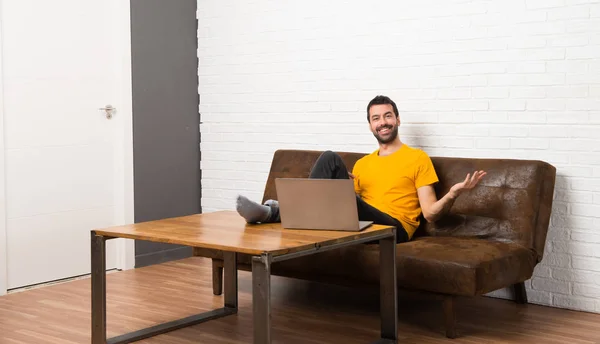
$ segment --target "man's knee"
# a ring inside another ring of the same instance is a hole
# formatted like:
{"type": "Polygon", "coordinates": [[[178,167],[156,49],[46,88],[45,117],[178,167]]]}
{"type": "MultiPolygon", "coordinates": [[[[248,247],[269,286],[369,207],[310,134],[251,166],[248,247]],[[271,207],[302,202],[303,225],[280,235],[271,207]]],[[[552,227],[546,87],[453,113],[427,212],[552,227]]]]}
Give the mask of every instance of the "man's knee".
{"type": "Polygon", "coordinates": [[[337,153],[330,150],[325,150],[321,155],[319,159],[321,159],[329,161],[341,160],[341,157],[337,153]]]}

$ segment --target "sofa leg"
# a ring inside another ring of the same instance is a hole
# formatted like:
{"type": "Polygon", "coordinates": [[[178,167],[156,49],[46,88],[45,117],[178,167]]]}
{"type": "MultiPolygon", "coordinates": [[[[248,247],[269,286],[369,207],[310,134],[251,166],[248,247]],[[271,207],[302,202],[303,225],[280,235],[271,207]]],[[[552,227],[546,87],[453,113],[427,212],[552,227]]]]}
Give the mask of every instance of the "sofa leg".
{"type": "Polygon", "coordinates": [[[521,283],[514,284],[513,287],[515,298],[516,303],[521,304],[527,304],[528,302],[526,290],[524,282],[519,282],[521,283]]]}
{"type": "Polygon", "coordinates": [[[447,338],[453,339],[457,337],[456,332],[456,316],[454,306],[455,300],[454,296],[449,295],[445,297],[443,302],[444,314],[445,319],[446,335],[447,338]]]}
{"type": "Polygon", "coordinates": [[[212,266],[213,288],[213,294],[216,295],[220,295],[222,294],[223,284],[223,266],[221,261],[214,259],[212,259],[212,266]]]}

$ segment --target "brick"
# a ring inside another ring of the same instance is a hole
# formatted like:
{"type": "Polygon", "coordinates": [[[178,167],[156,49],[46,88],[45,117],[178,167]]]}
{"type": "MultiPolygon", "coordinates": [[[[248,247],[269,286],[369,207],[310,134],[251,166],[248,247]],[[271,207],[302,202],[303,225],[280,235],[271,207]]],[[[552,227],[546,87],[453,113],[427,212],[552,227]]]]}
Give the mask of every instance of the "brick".
{"type": "MultiPolygon", "coordinates": [[[[513,31],[522,33],[528,35],[551,35],[562,34],[566,32],[566,26],[565,22],[560,21],[556,22],[540,22],[516,24],[513,31]]],[[[506,27],[499,27],[504,30],[506,35],[506,27]]],[[[492,30],[490,30],[492,36],[496,33],[492,30]]],[[[572,28],[573,31],[577,29],[572,28]]],[[[499,28],[494,28],[498,30],[499,28]]]]}
{"type": "Polygon", "coordinates": [[[583,270],[587,270],[596,272],[600,272],[600,259],[596,258],[584,257],[573,257],[572,260],[572,266],[574,269],[583,270]]]}
{"type": "Polygon", "coordinates": [[[547,20],[550,21],[566,19],[589,18],[590,14],[590,8],[587,6],[583,6],[581,7],[568,7],[549,9],[547,12],[547,20]]]}
{"type": "Polygon", "coordinates": [[[593,4],[597,4],[599,0],[567,0],[565,4],[569,6],[574,5],[593,4]]]}
{"type": "MultiPolygon", "coordinates": [[[[556,152],[552,151],[542,150],[527,150],[522,152],[521,158],[526,159],[531,159],[544,161],[554,165],[558,165],[565,164],[569,163],[571,153],[556,152]]],[[[568,185],[567,182],[561,182],[560,174],[557,177],[557,182],[555,186],[556,189],[560,189],[562,185],[568,185]]]]}
{"type": "Polygon", "coordinates": [[[489,103],[486,101],[467,101],[459,100],[454,102],[453,101],[452,106],[454,110],[463,111],[487,111],[489,108],[489,103]]]}
{"type": "Polygon", "coordinates": [[[536,111],[561,111],[565,110],[567,101],[563,99],[533,99],[527,101],[526,106],[527,110],[536,111]]]}
{"type": "Polygon", "coordinates": [[[570,111],[583,111],[600,110],[600,100],[588,99],[569,99],[568,101],[567,99],[567,104],[566,109],[570,111]]]}
{"type": "Polygon", "coordinates": [[[476,123],[506,123],[508,117],[507,113],[499,112],[488,113],[490,112],[486,113],[474,113],[473,116],[473,121],[476,123]]]}
{"type": "Polygon", "coordinates": [[[467,99],[471,98],[471,90],[468,88],[454,88],[450,89],[442,89],[438,90],[437,95],[436,95],[438,99],[467,99]]]}
{"type": "MultiPolygon", "coordinates": [[[[553,226],[548,229],[547,236],[547,246],[551,246],[553,240],[554,241],[560,241],[569,240],[570,238],[570,230],[563,228],[555,226],[553,226]]],[[[551,247],[549,247],[545,248],[549,251],[551,251],[551,247]]],[[[565,216],[563,215],[555,214],[555,216],[565,216]]]]}
{"type": "MultiPolygon", "coordinates": [[[[588,72],[596,73],[600,72],[600,61],[597,60],[589,61],[588,68],[589,66],[588,72]]],[[[600,57],[600,54],[599,55],[600,57]]]]}
{"type": "Polygon", "coordinates": [[[539,112],[535,112],[527,111],[528,112],[508,113],[508,121],[513,123],[532,124],[541,124],[546,123],[547,119],[546,113],[539,112]]]}
{"type": "Polygon", "coordinates": [[[545,87],[546,95],[549,98],[586,98],[589,94],[589,90],[588,86],[554,86],[550,87],[545,87]]]}
{"type": "Polygon", "coordinates": [[[561,176],[560,174],[556,176],[555,181],[555,188],[562,189],[570,189],[572,184],[570,180],[568,180],[565,176],[561,176]]]}
{"type": "Polygon", "coordinates": [[[529,136],[535,138],[539,137],[542,138],[553,138],[551,147],[560,146],[557,142],[571,142],[571,140],[560,139],[569,137],[569,133],[564,130],[564,127],[557,126],[543,125],[533,125],[528,128],[529,132],[529,136]]]}
{"type": "Polygon", "coordinates": [[[573,227],[571,228],[589,229],[593,229],[598,227],[595,223],[595,219],[584,217],[574,216],[570,216],[569,219],[569,225],[573,227]]]}
{"type": "Polygon", "coordinates": [[[585,46],[589,44],[589,39],[588,35],[569,35],[562,37],[550,38],[548,41],[548,45],[554,47],[581,47],[585,46]]]}
{"type": "Polygon", "coordinates": [[[600,193],[594,193],[593,196],[593,203],[596,204],[600,204],[600,193]]]}
{"type": "Polygon", "coordinates": [[[600,84],[600,75],[598,74],[591,74],[584,72],[585,73],[571,74],[567,74],[566,77],[566,83],[571,85],[594,84],[600,84]]]}
{"type": "Polygon", "coordinates": [[[517,40],[510,40],[508,43],[508,49],[518,49],[537,48],[541,48],[547,46],[547,42],[546,38],[537,36],[527,36],[517,40]]]}
{"type": "MultiPolygon", "coordinates": [[[[549,253],[545,254],[544,253],[543,262],[549,266],[554,267],[561,267],[566,268],[571,266],[571,257],[569,254],[557,253],[551,252],[553,253],[549,253]]],[[[600,272],[600,265],[598,265],[598,269],[600,272]]]]}
{"type": "Polygon", "coordinates": [[[562,308],[580,311],[585,311],[592,312],[595,310],[594,299],[587,298],[575,296],[553,295],[553,305],[557,307],[562,308]]]}
{"type": "Polygon", "coordinates": [[[473,88],[472,93],[473,98],[478,99],[501,99],[509,97],[509,88],[505,87],[482,87],[480,88],[473,88]]]}
{"type": "Polygon", "coordinates": [[[557,268],[555,267],[551,269],[551,277],[557,280],[574,282],[593,285],[600,286],[600,273],[592,271],[578,270],[573,269],[557,268]]]}
{"type": "Polygon", "coordinates": [[[582,19],[570,20],[566,22],[565,29],[566,33],[572,33],[593,32],[597,32],[600,25],[600,19],[596,18],[589,19],[582,19]]]}
{"type": "MultiPolygon", "coordinates": [[[[561,168],[561,170],[564,174],[565,176],[574,177],[592,177],[593,171],[591,167],[568,166],[567,166],[561,168]]],[[[579,203],[588,203],[590,202],[583,202],[579,199],[577,199],[573,200],[579,203]]],[[[572,151],[576,151],[576,149],[572,149],[572,151]]]]}
{"type": "Polygon", "coordinates": [[[595,298],[596,299],[600,298],[600,286],[587,284],[575,283],[573,286],[573,294],[585,297],[595,298]]]}
{"type": "Polygon", "coordinates": [[[513,148],[520,149],[518,148],[525,149],[548,149],[550,145],[550,141],[547,139],[538,139],[530,138],[526,139],[518,138],[511,138],[510,141],[510,147],[513,148]]]}
{"type": "Polygon", "coordinates": [[[568,209],[568,204],[566,203],[562,203],[558,201],[555,201],[553,205],[553,213],[559,215],[566,215],[569,213],[568,209]]]}
{"type": "Polygon", "coordinates": [[[529,134],[529,129],[523,126],[505,126],[491,126],[489,130],[489,135],[493,137],[527,137],[529,134]]]}
{"type": "Polygon", "coordinates": [[[523,100],[507,100],[501,99],[503,100],[489,100],[489,109],[492,111],[522,111],[526,109],[527,102],[523,100]]]}
{"type": "Polygon", "coordinates": [[[448,140],[444,140],[440,145],[441,147],[452,148],[473,148],[473,139],[459,138],[454,138],[456,139],[448,140]]]}
{"type": "MultiPolygon", "coordinates": [[[[555,138],[551,143],[551,148],[560,151],[568,151],[589,152],[593,150],[597,147],[598,141],[589,139],[582,139],[574,140],[571,138],[567,139],[563,139],[559,137],[569,137],[568,132],[564,135],[549,135],[555,138]]],[[[581,176],[587,176],[592,177],[593,175],[592,166],[586,169],[585,175],[578,175],[581,176]]],[[[569,167],[576,171],[577,168],[578,167],[569,167]]]]}
{"type": "Polygon", "coordinates": [[[473,121],[473,113],[469,112],[447,112],[449,113],[444,113],[439,115],[439,122],[440,124],[447,123],[472,123],[473,121]]]}
{"type": "Polygon", "coordinates": [[[589,61],[585,60],[566,60],[562,61],[546,61],[546,72],[551,73],[572,73],[585,74],[588,70],[588,65],[589,61]]]}
{"type": "Polygon", "coordinates": [[[543,291],[554,293],[567,294],[571,294],[571,283],[567,282],[555,280],[553,279],[535,277],[531,279],[533,289],[543,291]]]}
{"type": "Polygon", "coordinates": [[[510,148],[510,139],[496,138],[495,139],[489,138],[480,138],[482,139],[477,139],[476,142],[475,147],[479,149],[506,149],[510,148]]]}
{"type": "Polygon", "coordinates": [[[529,60],[549,60],[547,61],[556,60],[564,60],[566,55],[565,48],[559,47],[557,48],[531,49],[524,50],[525,58],[529,60]]]}
{"type": "Polygon", "coordinates": [[[530,9],[553,8],[558,7],[563,7],[565,4],[565,0],[526,0],[525,3],[527,8],[530,9]]]}
{"type": "Polygon", "coordinates": [[[581,242],[592,243],[600,243],[600,234],[595,233],[583,232],[572,232],[571,235],[572,240],[581,242]]]}
{"type": "Polygon", "coordinates": [[[548,266],[542,264],[538,264],[534,269],[533,277],[547,278],[551,278],[552,268],[548,266]]]}
{"type": "Polygon", "coordinates": [[[552,303],[552,294],[548,292],[544,291],[532,290],[527,290],[527,293],[528,303],[542,305],[551,305],[552,303]]]}
{"type": "MultiPolygon", "coordinates": [[[[574,124],[585,123],[588,117],[586,113],[568,112],[570,113],[547,113],[546,116],[547,122],[550,124],[574,124]]],[[[584,133],[590,129],[578,128],[577,129],[577,133],[573,137],[582,137],[580,133],[584,133]]],[[[570,132],[570,136],[574,134],[573,132],[576,128],[574,127],[567,127],[570,132]]],[[[590,136],[584,136],[587,138],[590,136]]],[[[594,135],[597,136],[597,134],[594,135]]]]}
{"type": "Polygon", "coordinates": [[[596,165],[600,165],[600,153],[583,153],[581,154],[573,155],[571,158],[571,162],[574,164],[581,164],[596,165]]]}
{"type": "Polygon", "coordinates": [[[565,75],[561,74],[553,74],[548,73],[544,74],[535,74],[527,75],[526,80],[527,85],[536,86],[546,86],[561,85],[565,84],[565,75]]]}
{"type": "Polygon", "coordinates": [[[459,136],[478,137],[484,136],[488,136],[489,134],[489,129],[485,127],[478,125],[460,125],[455,128],[451,128],[452,132],[452,134],[459,136]]]}
{"type": "Polygon", "coordinates": [[[487,78],[489,86],[516,86],[525,85],[527,81],[526,75],[514,74],[490,74],[487,78]]]}
{"type": "Polygon", "coordinates": [[[546,98],[546,89],[539,87],[533,87],[525,86],[527,87],[518,86],[510,87],[510,98],[522,99],[523,98],[527,99],[538,98],[546,98]]]}
{"type": "Polygon", "coordinates": [[[457,87],[469,87],[486,86],[487,84],[487,77],[484,75],[473,75],[471,76],[461,76],[453,78],[452,77],[451,83],[452,81],[452,86],[457,87]]]}
{"type": "Polygon", "coordinates": [[[584,191],[600,192],[600,180],[596,179],[593,179],[573,178],[570,182],[571,187],[573,190],[584,191]]]}
{"type": "MultiPolygon", "coordinates": [[[[587,216],[595,216],[600,213],[600,207],[599,205],[577,204],[572,204],[571,211],[572,215],[587,216]]],[[[596,248],[599,250],[598,254],[600,255],[600,245],[596,248]]]]}
{"type": "Polygon", "coordinates": [[[438,121],[439,115],[436,113],[406,113],[401,115],[401,123],[408,123],[412,124],[425,123],[429,124],[430,123],[437,123],[438,121]]]}
{"type": "Polygon", "coordinates": [[[567,202],[574,202],[588,204],[593,203],[593,194],[590,192],[580,192],[568,190],[556,190],[554,194],[554,198],[556,201],[567,202]]]}
{"type": "Polygon", "coordinates": [[[583,47],[566,47],[566,59],[589,59],[598,58],[600,55],[600,46],[587,46],[583,47]]]}

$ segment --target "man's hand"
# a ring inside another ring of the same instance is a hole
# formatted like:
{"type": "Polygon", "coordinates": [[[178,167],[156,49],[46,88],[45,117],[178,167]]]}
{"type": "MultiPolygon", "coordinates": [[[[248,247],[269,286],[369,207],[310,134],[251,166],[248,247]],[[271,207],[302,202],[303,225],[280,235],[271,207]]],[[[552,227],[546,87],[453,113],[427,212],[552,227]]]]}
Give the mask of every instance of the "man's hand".
{"type": "Polygon", "coordinates": [[[475,187],[484,176],[486,175],[486,171],[475,171],[472,176],[469,172],[466,177],[464,181],[456,184],[449,189],[449,194],[455,198],[465,191],[469,190],[475,187]]]}
{"type": "Polygon", "coordinates": [[[449,211],[457,197],[462,193],[475,187],[486,174],[484,171],[475,171],[472,176],[469,172],[463,182],[460,182],[452,186],[448,193],[438,200],[437,199],[433,186],[429,185],[424,186],[417,189],[419,200],[424,217],[429,222],[434,222],[441,218],[445,214],[449,211]]]}
{"type": "Polygon", "coordinates": [[[355,178],[355,177],[352,173],[348,172],[348,175],[350,179],[354,180],[355,178]]]}

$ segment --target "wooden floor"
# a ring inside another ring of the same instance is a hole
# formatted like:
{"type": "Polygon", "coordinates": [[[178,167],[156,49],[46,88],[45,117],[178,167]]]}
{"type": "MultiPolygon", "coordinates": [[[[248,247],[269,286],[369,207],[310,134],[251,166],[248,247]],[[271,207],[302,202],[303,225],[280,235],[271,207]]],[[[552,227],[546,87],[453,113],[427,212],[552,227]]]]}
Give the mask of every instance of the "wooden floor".
{"type": "MultiPolygon", "coordinates": [[[[533,305],[520,306],[510,301],[487,298],[460,298],[457,305],[459,338],[451,340],[444,337],[441,301],[430,296],[400,293],[399,298],[399,343],[557,343],[581,344],[600,343],[600,315],[563,310],[533,305]]],[[[222,296],[212,296],[210,262],[203,258],[195,257],[165,264],[110,274],[107,277],[108,300],[107,307],[108,336],[114,336],[163,322],[173,320],[222,306],[222,296]]],[[[374,292],[359,292],[345,288],[275,277],[272,283],[272,318],[274,343],[368,343],[377,338],[379,333],[378,294],[374,292]]],[[[48,343],[73,344],[90,343],[90,279],[85,279],[12,294],[0,298],[0,343],[48,343]]],[[[158,336],[138,343],[252,343],[252,314],[250,273],[239,271],[239,314],[158,336]]]]}

